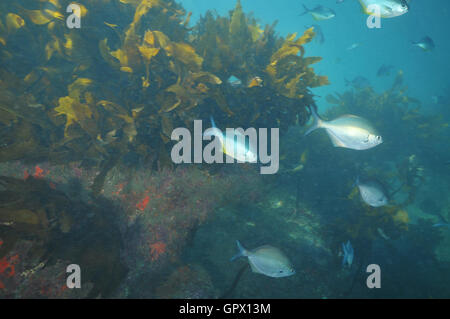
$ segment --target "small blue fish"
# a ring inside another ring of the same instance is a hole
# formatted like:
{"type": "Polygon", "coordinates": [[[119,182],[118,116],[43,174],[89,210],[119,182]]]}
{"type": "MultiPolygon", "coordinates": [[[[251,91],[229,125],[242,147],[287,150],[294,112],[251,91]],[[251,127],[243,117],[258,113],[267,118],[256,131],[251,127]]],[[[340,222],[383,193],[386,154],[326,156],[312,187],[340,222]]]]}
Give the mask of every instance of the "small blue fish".
{"type": "Polygon", "coordinates": [[[361,45],[361,43],[354,43],[352,44],[348,47],[347,48],[348,51],[354,50],[355,49],[361,45]]]}
{"type": "Polygon", "coordinates": [[[431,97],[431,101],[435,104],[444,104],[445,102],[445,97],[441,95],[434,95],[431,97]]]}
{"type": "Polygon", "coordinates": [[[432,227],[450,227],[450,224],[448,223],[436,223],[438,224],[433,224],[432,227]]]}
{"type": "Polygon", "coordinates": [[[342,243],[342,247],[344,255],[343,257],[342,266],[344,267],[348,266],[350,268],[352,264],[354,256],[354,251],[352,246],[349,240],[348,239],[347,243],[342,243]]]}
{"type": "Polygon", "coordinates": [[[437,216],[439,220],[439,222],[435,224],[432,225],[432,227],[449,227],[450,229],[450,224],[445,217],[441,215],[443,214],[438,213],[437,216]]]}
{"type": "Polygon", "coordinates": [[[434,42],[431,37],[427,36],[416,42],[412,42],[412,43],[414,46],[418,46],[420,48],[424,51],[430,51],[434,50],[435,46],[434,42]]]}
{"type": "Polygon", "coordinates": [[[385,76],[389,76],[391,72],[391,70],[395,67],[391,65],[382,64],[384,65],[381,65],[377,72],[377,77],[385,76]]]}
{"type": "Polygon", "coordinates": [[[229,77],[227,81],[232,87],[236,88],[242,86],[242,81],[238,78],[235,76],[233,75],[229,77]]]}

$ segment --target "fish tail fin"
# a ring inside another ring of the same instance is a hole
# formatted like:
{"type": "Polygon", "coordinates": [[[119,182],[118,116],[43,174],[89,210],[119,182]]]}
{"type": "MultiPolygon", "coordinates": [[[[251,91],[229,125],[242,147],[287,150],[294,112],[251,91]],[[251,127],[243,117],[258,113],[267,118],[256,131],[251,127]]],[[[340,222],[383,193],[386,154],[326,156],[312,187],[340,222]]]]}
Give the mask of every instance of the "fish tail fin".
{"type": "Polygon", "coordinates": [[[306,6],[305,4],[302,4],[305,11],[299,15],[302,16],[306,14],[310,11],[306,6]]]}
{"type": "Polygon", "coordinates": [[[238,258],[241,257],[247,256],[247,252],[246,250],[237,239],[236,242],[237,246],[239,250],[239,251],[236,255],[232,257],[230,261],[233,261],[238,258]]]}
{"type": "Polygon", "coordinates": [[[353,187],[354,187],[358,186],[360,182],[360,179],[359,175],[357,175],[355,181],[352,186],[353,187]]]}
{"type": "Polygon", "coordinates": [[[359,4],[360,2],[361,8],[361,12],[365,14],[370,14],[370,13],[367,8],[367,6],[365,4],[362,0],[358,0],[359,4]]]}
{"type": "Polygon", "coordinates": [[[212,116],[210,116],[210,119],[212,127],[215,128],[217,127],[214,120],[212,116]]]}
{"type": "Polygon", "coordinates": [[[316,111],[315,107],[311,107],[310,110],[311,110],[311,114],[313,118],[313,123],[311,127],[306,131],[304,135],[306,136],[310,134],[313,131],[321,127],[323,122],[320,118],[316,111]]]}
{"type": "Polygon", "coordinates": [[[215,136],[221,139],[222,137],[222,131],[219,129],[217,127],[212,116],[210,116],[211,125],[212,127],[206,130],[203,135],[205,137],[210,137],[215,136]]]}
{"type": "Polygon", "coordinates": [[[347,252],[345,243],[342,243],[343,256],[342,261],[342,266],[344,267],[346,262],[348,253],[347,252]]]}

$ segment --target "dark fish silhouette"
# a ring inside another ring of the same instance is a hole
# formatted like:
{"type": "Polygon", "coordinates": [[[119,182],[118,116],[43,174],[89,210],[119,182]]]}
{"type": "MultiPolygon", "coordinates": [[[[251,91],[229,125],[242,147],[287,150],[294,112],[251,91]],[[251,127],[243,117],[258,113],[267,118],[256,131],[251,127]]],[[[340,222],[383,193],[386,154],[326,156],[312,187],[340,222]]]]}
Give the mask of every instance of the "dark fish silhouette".
{"type": "Polygon", "coordinates": [[[395,66],[389,65],[384,64],[382,65],[381,65],[377,72],[377,77],[388,76],[390,75],[391,71],[394,67],[395,66]]]}
{"type": "Polygon", "coordinates": [[[315,39],[318,43],[323,44],[325,41],[324,35],[322,29],[319,25],[315,24],[311,24],[313,25],[306,26],[304,27],[308,29],[312,27],[314,28],[314,29],[315,35],[316,33],[315,39]]]}

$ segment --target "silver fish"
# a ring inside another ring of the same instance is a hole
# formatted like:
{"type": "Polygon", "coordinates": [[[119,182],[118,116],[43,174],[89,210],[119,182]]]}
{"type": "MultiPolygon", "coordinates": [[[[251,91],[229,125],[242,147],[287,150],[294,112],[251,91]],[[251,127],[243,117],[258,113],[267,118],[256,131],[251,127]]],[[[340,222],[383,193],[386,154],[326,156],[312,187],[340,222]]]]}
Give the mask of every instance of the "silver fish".
{"type": "Polygon", "coordinates": [[[343,115],[331,121],[324,121],[318,116],[314,108],[311,108],[313,119],[314,121],[312,127],[307,130],[306,135],[317,129],[321,128],[325,129],[335,147],[341,147],[358,150],[364,150],[372,148],[382,143],[383,139],[372,126],[369,122],[362,118],[354,115],[343,115]]]}
{"type": "Polygon", "coordinates": [[[381,17],[382,18],[391,18],[401,16],[409,11],[409,6],[407,0],[359,0],[364,12],[367,14],[381,17]],[[380,12],[372,12],[370,9],[371,6],[377,6],[380,12]]]}
{"type": "Polygon", "coordinates": [[[387,205],[388,199],[383,187],[380,183],[374,180],[370,180],[361,182],[358,177],[356,181],[356,186],[358,187],[361,197],[364,202],[370,206],[375,207],[379,207],[387,205]]]}
{"type": "Polygon", "coordinates": [[[213,118],[210,118],[212,127],[205,132],[204,136],[213,136],[217,137],[222,146],[223,153],[241,162],[256,163],[258,159],[257,152],[257,147],[252,143],[246,143],[246,137],[238,131],[234,131],[234,134],[228,135],[223,133],[216,125],[213,118]]]}
{"type": "Polygon", "coordinates": [[[241,245],[239,241],[236,241],[239,251],[240,252],[231,259],[232,261],[240,257],[248,257],[251,268],[253,272],[263,274],[270,277],[275,277],[275,278],[291,276],[291,275],[295,274],[295,270],[294,270],[292,265],[288,258],[277,248],[267,245],[262,246],[252,250],[247,250],[241,245]]]}
{"type": "Polygon", "coordinates": [[[326,20],[330,19],[336,16],[336,14],[332,9],[319,5],[312,9],[308,9],[304,4],[303,6],[305,10],[301,15],[300,13],[301,16],[306,14],[309,13],[312,15],[313,19],[317,21],[326,20]]]}

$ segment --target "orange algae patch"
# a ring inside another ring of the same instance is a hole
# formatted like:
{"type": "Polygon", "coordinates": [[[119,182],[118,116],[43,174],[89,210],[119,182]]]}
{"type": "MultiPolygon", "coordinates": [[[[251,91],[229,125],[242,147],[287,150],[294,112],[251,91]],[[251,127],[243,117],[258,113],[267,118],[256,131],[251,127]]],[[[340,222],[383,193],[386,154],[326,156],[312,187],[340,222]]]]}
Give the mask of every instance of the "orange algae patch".
{"type": "Polygon", "coordinates": [[[116,191],[111,193],[114,195],[118,195],[117,196],[123,191],[125,184],[126,183],[121,183],[116,186],[116,191]]]}
{"type": "Polygon", "coordinates": [[[166,244],[165,243],[160,241],[161,242],[157,242],[150,245],[151,250],[152,260],[153,261],[157,260],[161,254],[165,252],[166,248],[166,244]]]}
{"type": "Polygon", "coordinates": [[[142,211],[145,210],[145,209],[149,202],[150,198],[148,195],[141,201],[141,202],[136,205],[137,208],[142,211]]]}
{"type": "Polygon", "coordinates": [[[27,170],[24,170],[24,180],[26,180],[30,175],[27,170]]]}
{"type": "Polygon", "coordinates": [[[43,178],[44,176],[44,170],[38,166],[36,166],[35,169],[35,174],[34,172],[33,177],[38,178],[43,178]]]}
{"type": "Polygon", "coordinates": [[[14,276],[15,274],[15,266],[14,266],[18,259],[18,255],[16,255],[7,260],[4,256],[1,260],[0,258],[0,274],[6,273],[5,274],[5,276],[10,277],[14,276]],[[9,270],[9,271],[7,274],[6,271],[9,270]]]}
{"type": "Polygon", "coordinates": [[[62,285],[60,289],[60,293],[62,293],[68,289],[67,285],[63,284],[65,285],[62,285]]]}

